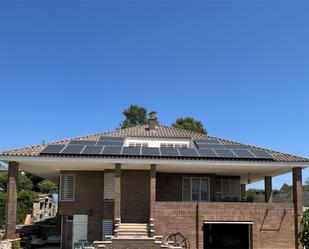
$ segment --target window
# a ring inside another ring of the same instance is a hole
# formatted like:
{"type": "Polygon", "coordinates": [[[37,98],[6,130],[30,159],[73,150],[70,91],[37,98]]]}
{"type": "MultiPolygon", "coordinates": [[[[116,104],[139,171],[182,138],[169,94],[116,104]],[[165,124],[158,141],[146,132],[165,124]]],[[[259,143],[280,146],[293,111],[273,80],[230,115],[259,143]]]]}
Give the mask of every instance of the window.
{"type": "Polygon", "coordinates": [[[114,195],[115,189],[114,190],[115,180],[115,174],[113,173],[104,173],[104,199],[107,200],[112,200],[114,199],[114,195]]]}
{"type": "Polygon", "coordinates": [[[75,199],[75,175],[73,174],[61,174],[60,177],[60,201],[74,201],[75,199]]]}
{"type": "Polygon", "coordinates": [[[182,190],[183,197],[183,201],[209,201],[209,178],[205,177],[183,177],[183,192],[182,190]]]}
{"type": "Polygon", "coordinates": [[[240,199],[240,180],[238,179],[217,179],[216,182],[216,201],[239,201],[240,199]]]}
{"type": "Polygon", "coordinates": [[[148,147],[148,143],[144,142],[129,142],[128,146],[131,147],[148,147]]]}
{"type": "Polygon", "coordinates": [[[184,143],[160,143],[160,147],[163,148],[188,148],[188,144],[184,143]]]}

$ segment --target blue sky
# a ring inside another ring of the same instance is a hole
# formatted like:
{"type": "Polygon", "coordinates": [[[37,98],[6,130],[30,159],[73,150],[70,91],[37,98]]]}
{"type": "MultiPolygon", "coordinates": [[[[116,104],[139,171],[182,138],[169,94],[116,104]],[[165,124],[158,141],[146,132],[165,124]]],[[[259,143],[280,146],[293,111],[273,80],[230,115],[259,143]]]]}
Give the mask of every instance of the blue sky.
{"type": "MultiPolygon", "coordinates": [[[[149,111],[156,110],[162,123],[169,125],[178,117],[191,116],[202,121],[211,135],[309,157],[309,28],[309,1],[246,1],[149,1],[0,1],[0,94],[1,98],[0,113],[1,120],[0,139],[0,150],[18,147],[117,128],[122,119],[122,109],[133,103],[147,107],[149,111]]],[[[275,187],[281,186],[284,181],[291,182],[290,174],[274,179],[275,187]]],[[[304,170],[304,179],[308,178],[309,170],[304,170]]]]}

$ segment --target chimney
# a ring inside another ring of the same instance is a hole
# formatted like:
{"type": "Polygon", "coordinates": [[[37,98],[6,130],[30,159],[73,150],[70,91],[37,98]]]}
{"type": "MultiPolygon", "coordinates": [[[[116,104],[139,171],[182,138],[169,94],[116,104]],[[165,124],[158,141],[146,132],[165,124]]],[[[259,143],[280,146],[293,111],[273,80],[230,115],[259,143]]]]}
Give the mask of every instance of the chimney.
{"type": "Polygon", "coordinates": [[[151,130],[155,130],[156,128],[157,123],[158,125],[157,116],[157,112],[156,112],[152,111],[154,112],[149,113],[149,122],[148,120],[149,124],[149,129],[151,130]]]}

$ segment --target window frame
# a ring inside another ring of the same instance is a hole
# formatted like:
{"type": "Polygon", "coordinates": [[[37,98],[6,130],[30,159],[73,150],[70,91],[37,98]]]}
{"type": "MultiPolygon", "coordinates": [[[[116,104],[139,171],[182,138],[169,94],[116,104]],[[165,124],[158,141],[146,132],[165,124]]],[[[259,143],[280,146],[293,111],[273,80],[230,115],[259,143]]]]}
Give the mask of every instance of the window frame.
{"type": "Polygon", "coordinates": [[[182,179],[182,202],[210,202],[210,192],[211,194],[210,185],[210,177],[208,176],[203,177],[205,176],[200,177],[196,176],[190,177],[192,176],[183,176],[182,179]],[[192,200],[192,179],[199,179],[199,200],[192,200]],[[188,201],[184,201],[184,183],[183,185],[184,179],[190,179],[190,200],[188,201]],[[207,200],[201,200],[202,193],[201,189],[201,185],[202,179],[207,179],[207,198],[208,196],[207,200]]]}

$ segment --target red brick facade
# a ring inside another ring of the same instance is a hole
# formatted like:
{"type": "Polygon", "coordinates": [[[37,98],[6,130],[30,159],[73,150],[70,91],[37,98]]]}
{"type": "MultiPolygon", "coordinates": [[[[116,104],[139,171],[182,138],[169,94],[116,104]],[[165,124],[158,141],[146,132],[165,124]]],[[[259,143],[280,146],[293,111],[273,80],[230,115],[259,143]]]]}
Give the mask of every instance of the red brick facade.
{"type": "MultiPolygon", "coordinates": [[[[204,174],[177,174],[157,173],[155,177],[147,171],[122,170],[120,179],[120,194],[121,217],[124,222],[140,222],[149,223],[150,211],[154,220],[155,235],[159,235],[166,236],[170,234],[179,232],[186,236],[190,244],[190,248],[194,248],[203,249],[204,240],[203,225],[203,221],[241,221],[252,222],[250,239],[251,241],[251,249],[295,249],[295,240],[294,209],[293,204],[283,204],[261,203],[229,202],[187,203],[181,202],[182,184],[181,180],[184,175],[197,176],[207,176],[204,174]],[[156,201],[151,203],[151,193],[156,195],[156,201]],[[131,212],[134,208],[138,211],[131,212]],[[141,209],[145,209],[144,213],[141,209]]],[[[114,218],[114,201],[103,201],[104,176],[104,172],[74,172],[70,171],[70,174],[74,173],[76,177],[76,198],[74,202],[59,202],[59,213],[63,215],[84,214],[88,214],[89,224],[88,236],[89,240],[102,240],[102,222],[103,218],[114,218]]],[[[211,178],[214,175],[207,175],[211,178]]],[[[212,190],[215,187],[211,185],[212,190]]],[[[115,181],[115,185],[119,184],[115,181]]],[[[299,206],[300,200],[297,202],[299,206]]]]}

